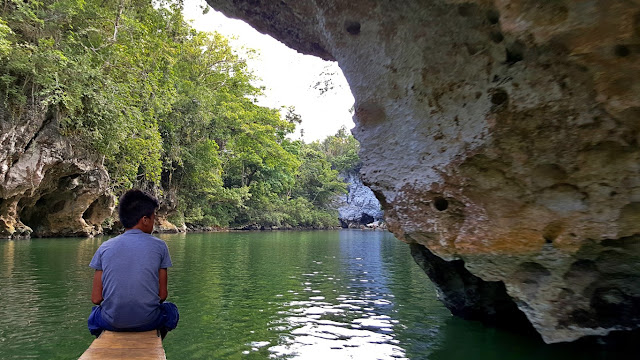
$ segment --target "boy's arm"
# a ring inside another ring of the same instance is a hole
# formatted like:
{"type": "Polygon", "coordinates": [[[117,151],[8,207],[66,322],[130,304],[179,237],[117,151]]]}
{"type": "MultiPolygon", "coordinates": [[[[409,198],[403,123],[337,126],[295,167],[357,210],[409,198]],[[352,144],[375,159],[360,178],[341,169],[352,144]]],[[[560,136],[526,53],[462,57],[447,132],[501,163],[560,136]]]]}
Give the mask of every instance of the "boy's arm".
{"type": "Polygon", "coordinates": [[[91,300],[94,304],[99,305],[102,301],[103,300],[102,293],[103,286],[102,281],[102,277],[103,271],[101,270],[96,270],[94,274],[94,276],[91,296],[91,300]]]}
{"type": "Polygon", "coordinates": [[[167,270],[166,268],[162,268],[160,269],[159,270],[159,292],[160,302],[164,302],[166,299],[168,295],[168,290],[167,286],[168,282],[168,277],[167,270]]]}

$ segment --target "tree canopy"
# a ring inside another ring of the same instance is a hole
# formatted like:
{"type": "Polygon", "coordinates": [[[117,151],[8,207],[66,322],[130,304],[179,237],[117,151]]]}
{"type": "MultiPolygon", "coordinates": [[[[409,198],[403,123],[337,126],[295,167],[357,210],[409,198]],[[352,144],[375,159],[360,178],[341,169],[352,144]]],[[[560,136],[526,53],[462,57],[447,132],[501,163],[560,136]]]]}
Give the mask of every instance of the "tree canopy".
{"type": "Polygon", "coordinates": [[[75,144],[101,156],[111,178],[113,193],[118,193],[133,186],[152,189],[161,196],[174,221],[211,226],[243,226],[247,225],[324,227],[338,225],[332,198],[345,191],[345,185],[338,177],[338,172],[358,168],[357,142],[343,129],[325,141],[308,144],[288,138],[300,120],[294,109],[273,109],[256,105],[261,91],[246,63],[220,34],[195,31],[183,18],[181,1],[120,0],[116,1],[88,0],[8,0],[0,11],[0,101],[16,121],[21,113],[30,109],[46,112],[48,121],[55,121],[62,135],[73,138],[75,144]]]}

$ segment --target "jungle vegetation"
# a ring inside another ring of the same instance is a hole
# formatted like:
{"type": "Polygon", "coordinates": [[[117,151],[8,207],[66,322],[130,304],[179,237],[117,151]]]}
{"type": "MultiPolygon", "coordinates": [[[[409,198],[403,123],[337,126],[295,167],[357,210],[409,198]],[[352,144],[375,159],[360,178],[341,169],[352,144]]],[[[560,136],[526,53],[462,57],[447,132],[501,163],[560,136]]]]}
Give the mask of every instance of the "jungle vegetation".
{"type": "Polygon", "coordinates": [[[359,167],[358,144],[344,129],[323,141],[309,144],[289,138],[301,120],[294,109],[272,109],[256,104],[261,91],[244,59],[232,49],[227,39],[219,34],[195,31],[183,18],[181,1],[117,0],[6,0],[0,9],[0,103],[15,122],[27,111],[46,111],[48,121],[55,121],[62,136],[72,137],[75,144],[98,156],[110,174],[112,191],[116,195],[133,186],[150,190],[160,195],[172,222],[224,227],[241,227],[246,225],[319,227],[336,226],[338,222],[333,203],[335,196],[345,191],[345,185],[338,177],[339,172],[359,167]]]}

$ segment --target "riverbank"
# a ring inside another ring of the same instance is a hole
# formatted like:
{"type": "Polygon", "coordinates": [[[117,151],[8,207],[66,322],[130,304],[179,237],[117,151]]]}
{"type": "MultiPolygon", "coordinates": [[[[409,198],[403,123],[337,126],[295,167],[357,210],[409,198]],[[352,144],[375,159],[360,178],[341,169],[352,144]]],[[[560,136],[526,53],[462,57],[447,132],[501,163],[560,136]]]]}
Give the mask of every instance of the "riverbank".
{"type": "Polygon", "coordinates": [[[322,230],[338,230],[347,229],[373,231],[383,231],[388,229],[385,223],[375,222],[365,225],[357,225],[353,224],[348,227],[337,226],[331,227],[315,227],[293,226],[269,226],[254,224],[242,227],[231,227],[227,228],[219,227],[195,225],[187,225],[182,227],[154,229],[155,233],[169,234],[182,233],[196,233],[219,232],[233,232],[256,231],[299,231],[322,230]]]}
{"type": "MultiPolygon", "coordinates": [[[[272,226],[256,225],[241,227],[216,227],[210,226],[192,225],[181,227],[160,227],[156,226],[153,233],[158,234],[215,233],[238,232],[252,232],[289,231],[342,230],[383,231],[388,229],[385,223],[373,222],[375,223],[364,225],[352,225],[346,228],[337,226],[331,227],[272,226]]],[[[112,227],[99,234],[83,236],[74,235],[70,236],[31,236],[29,232],[24,235],[14,235],[9,238],[3,238],[6,240],[24,240],[34,238],[70,238],[79,237],[90,238],[102,236],[111,236],[118,235],[124,232],[124,228],[120,227],[112,227]]]]}

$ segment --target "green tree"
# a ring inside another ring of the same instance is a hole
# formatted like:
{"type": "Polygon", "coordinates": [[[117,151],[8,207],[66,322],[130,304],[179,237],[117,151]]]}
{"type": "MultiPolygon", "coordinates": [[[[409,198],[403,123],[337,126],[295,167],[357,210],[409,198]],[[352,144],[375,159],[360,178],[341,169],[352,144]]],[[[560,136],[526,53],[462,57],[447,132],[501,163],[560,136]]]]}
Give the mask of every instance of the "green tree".
{"type": "Polygon", "coordinates": [[[326,160],[326,155],[310,146],[304,146],[300,152],[300,156],[303,161],[299,169],[295,188],[292,195],[294,197],[302,197],[310,201],[310,203],[319,208],[329,208],[335,195],[346,192],[346,188],[344,183],[338,179],[338,172],[332,169],[330,163],[326,160]]]}
{"type": "Polygon", "coordinates": [[[101,158],[111,177],[113,191],[117,193],[132,186],[154,189],[163,197],[166,208],[177,221],[210,226],[281,225],[322,227],[333,226],[337,221],[330,199],[345,190],[336,173],[357,163],[357,144],[343,131],[325,142],[308,145],[287,138],[301,121],[294,108],[272,109],[256,105],[262,89],[253,85],[255,79],[244,60],[236,54],[222,35],[197,32],[182,18],[182,1],[160,1],[153,4],[147,0],[44,0],[38,1],[8,0],[0,10],[0,100],[8,115],[3,121],[17,121],[30,111],[46,113],[48,121],[55,122],[62,135],[73,139],[72,143],[101,158]]]}
{"type": "Polygon", "coordinates": [[[349,134],[345,126],[342,126],[335,135],[329,136],[322,141],[315,142],[311,145],[316,149],[324,153],[332,168],[340,173],[352,172],[356,172],[360,169],[361,165],[360,159],[358,154],[359,150],[359,143],[353,136],[349,134]]]}

